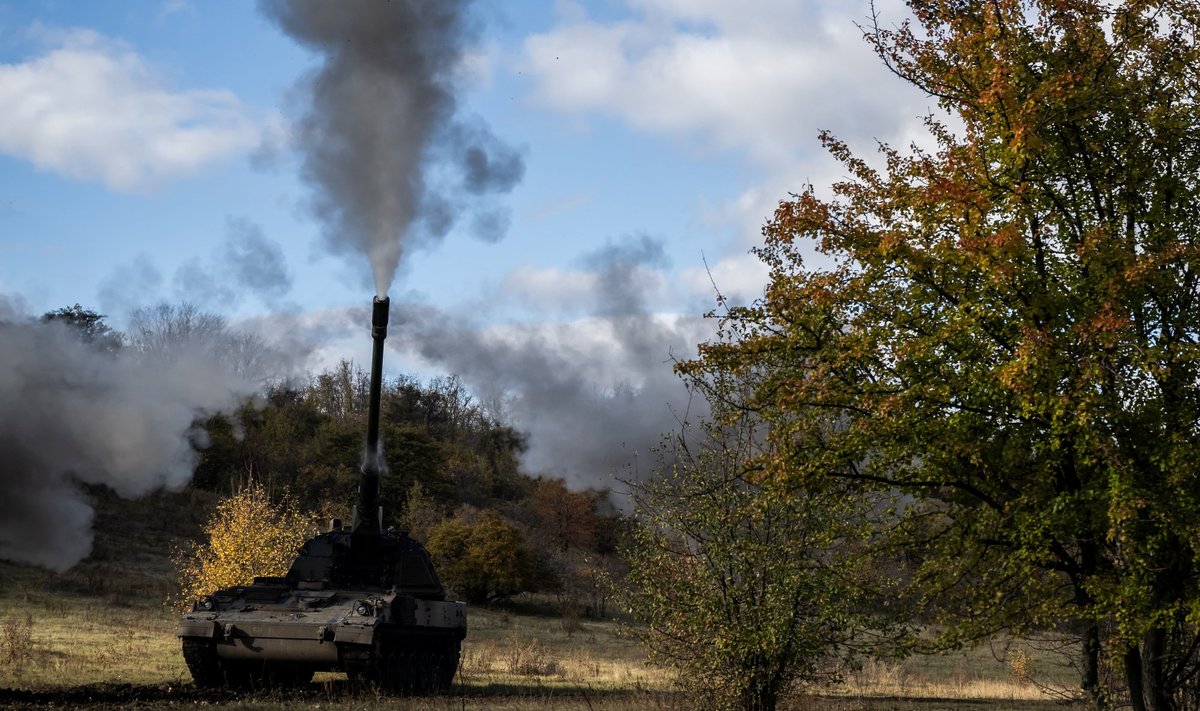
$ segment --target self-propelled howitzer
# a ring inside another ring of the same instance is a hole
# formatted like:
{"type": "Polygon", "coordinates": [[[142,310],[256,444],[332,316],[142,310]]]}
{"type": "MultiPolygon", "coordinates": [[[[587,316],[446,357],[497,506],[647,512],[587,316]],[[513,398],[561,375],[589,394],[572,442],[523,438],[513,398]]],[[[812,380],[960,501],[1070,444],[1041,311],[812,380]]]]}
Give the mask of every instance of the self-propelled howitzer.
{"type": "Polygon", "coordinates": [[[466,633],[465,604],[448,600],[426,549],[403,533],[384,529],[378,502],[379,478],[385,469],[379,444],[379,426],[383,349],[387,331],[389,299],[374,299],[372,316],[373,348],[366,441],[352,526],[343,527],[340,522],[305,543],[285,577],[257,577],[252,584],[219,590],[195,602],[177,627],[187,665],[197,686],[227,686],[240,688],[308,683],[315,671],[345,671],[352,679],[371,682],[385,691],[404,693],[435,693],[447,690],[458,667],[461,643],[466,633]]]}

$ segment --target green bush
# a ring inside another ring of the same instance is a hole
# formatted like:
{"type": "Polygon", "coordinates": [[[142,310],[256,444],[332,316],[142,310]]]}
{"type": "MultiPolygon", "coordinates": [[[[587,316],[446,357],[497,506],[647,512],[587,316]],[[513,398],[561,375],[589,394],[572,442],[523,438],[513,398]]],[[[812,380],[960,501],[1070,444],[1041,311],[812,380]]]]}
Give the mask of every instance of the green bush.
{"type": "Polygon", "coordinates": [[[489,511],[481,514],[476,522],[470,522],[461,517],[446,520],[434,527],[427,543],[427,547],[434,560],[443,582],[469,602],[477,604],[497,601],[522,592],[533,592],[545,586],[534,554],[519,531],[495,513],[489,511]]]}

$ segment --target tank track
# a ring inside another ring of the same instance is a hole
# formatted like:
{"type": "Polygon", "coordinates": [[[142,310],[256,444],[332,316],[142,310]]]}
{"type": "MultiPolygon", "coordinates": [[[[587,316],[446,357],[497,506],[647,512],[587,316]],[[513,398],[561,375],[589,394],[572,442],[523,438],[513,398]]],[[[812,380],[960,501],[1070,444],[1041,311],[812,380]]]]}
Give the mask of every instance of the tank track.
{"type": "Polygon", "coordinates": [[[311,682],[313,675],[311,668],[295,664],[267,664],[251,662],[232,662],[221,660],[216,651],[215,644],[210,640],[183,638],[182,643],[184,660],[196,686],[202,688],[226,687],[241,690],[250,690],[277,687],[298,687],[311,682]]]}
{"type": "Polygon", "coordinates": [[[182,649],[185,662],[196,686],[203,688],[211,688],[225,685],[225,677],[213,643],[209,640],[204,640],[185,638],[182,641],[182,649]]]}
{"type": "Polygon", "coordinates": [[[395,630],[381,634],[372,648],[347,649],[342,651],[342,666],[353,683],[368,683],[387,693],[401,695],[439,694],[447,692],[458,669],[461,641],[452,635],[407,634],[395,630]]]}

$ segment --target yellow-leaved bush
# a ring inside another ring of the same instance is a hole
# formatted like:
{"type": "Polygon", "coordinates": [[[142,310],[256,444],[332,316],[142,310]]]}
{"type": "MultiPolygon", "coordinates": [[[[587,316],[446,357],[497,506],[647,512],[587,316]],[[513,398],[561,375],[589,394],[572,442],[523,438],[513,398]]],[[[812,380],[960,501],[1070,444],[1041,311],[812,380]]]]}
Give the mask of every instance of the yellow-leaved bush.
{"type": "Polygon", "coordinates": [[[286,495],[275,502],[261,483],[251,482],[219,502],[203,528],[206,539],[203,543],[193,543],[176,551],[173,560],[179,573],[180,592],[172,601],[175,608],[184,609],[197,599],[223,588],[251,583],[257,576],[282,576],[286,573],[300,546],[315,532],[317,518],[314,513],[298,509],[291,497],[286,495]]]}

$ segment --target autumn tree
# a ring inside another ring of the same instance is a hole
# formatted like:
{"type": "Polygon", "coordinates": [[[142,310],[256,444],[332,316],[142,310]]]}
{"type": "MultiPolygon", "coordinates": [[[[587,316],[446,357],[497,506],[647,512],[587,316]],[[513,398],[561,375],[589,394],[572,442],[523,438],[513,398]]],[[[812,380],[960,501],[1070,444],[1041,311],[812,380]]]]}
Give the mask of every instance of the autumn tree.
{"type": "Polygon", "coordinates": [[[369,373],[346,359],[341,359],[335,367],[314,375],[305,391],[305,399],[324,415],[338,422],[355,421],[364,417],[367,409],[369,390],[369,373]]]}
{"type": "Polygon", "coordinates": [[[779,452],[764,463],[772,475],[802,489],[839,488],[852,497],[899,490],[911,500],[891,528],[922,558],[917,580],[946,622],[948,644],[977,639],[1000,630],[1075,629],[1080,635],[1081,684],[1093,707],[1129,705],[1137,711],[1196,707],[1200,641],[1200,431],[1200,142],[1199,7],[1193,0],[908,0],[916,23],[869,26],[866,36],[893,72],[935,98],[951,119],[927,118],[932,148],[901,151],[885,145],[874,164],[828,133],[822,140],[849,173],[827,199],[812,186],[778,206],[759,253],[771,269],[771,283],[760,303],[732,311],[724,324],[729,341],[710,343],[688,370],[769,373],[745,406],[763,413],[779,452]],[[814,249],[824,255],[816,267],[803,262],[814,249]]]}
{"type": "Polygon", "coordinates": [[[570,547],[588,549],[594,549],[598,522],[595,510],[599,495],[593,491],[583,492],[570,490],[563,479],[543,478],[536,481],[532,496],[533,512],[540,530],[551,547],[562,553],[566,553],[570,547]]]}
{"type": "Polygon", "coordinates": [[[430,534],[436,526],[442,522],[446,517],[439,504],[425,489],[420,481],[415,481],[410,487],[405,497],[399,521],[399,527],[415,540],[422,542],[428,540],[430,534]]]}
{"type": "Polygon", "coordinates": [[[858,580],[852,550],[869,531],[867,511],[849,511],[847,502],[813,493],[789,491],[759,476],[764,443],[762,423],[752,416],[741,415],[691,428],[668,440],[653,476],[630,484],[635,505],[634,530],[625,546],[628,567],[626,605],[643,626],[632,628],[651,652],[651,660],[673,667],[679,683],[711,708],[772,711],[780,699],[798,683],[836,679],[882,628],[868,631],[868,587],[858,580]]]}
{"type": "Polygon", "coordinates": [[[300,510],[288,496],[275,501],[260,483],[252,481],[219,502],[203,529],[206,540],[175,552],[173,559],[179,573],[180,592],[174,602],[177,607],[185,607],[201,597],[223,588],[252,583],[256,576],[284,576],[302,544],[316,531],[315,514],[300,510]]]}

